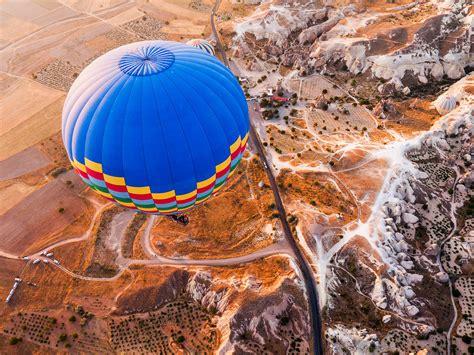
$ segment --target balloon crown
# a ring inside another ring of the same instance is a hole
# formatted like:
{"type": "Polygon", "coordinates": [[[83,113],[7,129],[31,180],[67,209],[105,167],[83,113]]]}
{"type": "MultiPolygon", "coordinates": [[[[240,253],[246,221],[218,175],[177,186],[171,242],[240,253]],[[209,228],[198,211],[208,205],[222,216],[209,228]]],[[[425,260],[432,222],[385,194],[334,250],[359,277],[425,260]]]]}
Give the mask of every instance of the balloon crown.
{"type": "Polygon", "coordinates": [[[123,55],[119,61],[119,69],[125,74],[133,76],[146,76],[158,74],[166,70],[174,63],[175,57],[171,51],[165,48],[157,46],[144,46],[123,55]]]}

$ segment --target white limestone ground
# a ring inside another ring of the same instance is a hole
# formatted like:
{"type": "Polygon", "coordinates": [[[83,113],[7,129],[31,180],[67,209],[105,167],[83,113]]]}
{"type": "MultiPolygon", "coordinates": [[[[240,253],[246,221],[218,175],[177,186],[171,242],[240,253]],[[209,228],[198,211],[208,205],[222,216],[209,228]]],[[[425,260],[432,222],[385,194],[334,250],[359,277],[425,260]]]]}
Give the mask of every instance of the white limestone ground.
{"type": "MultiPolygon", "coordinates": [[[[469,196],[469,177],[462,172],[465,162],[470,160],[469,151],[473,128],[472,107],[474,99],[462,89],[473,79],[472,75],[452,86],[444,95],[455,96],[459,106],[439,120],[430,130],[408,141],[394,133],[395,141],[386,145],[370,142],[368,137],[342,132],[335,135],[320,134],[305,117],[312,144],[332,148],[335,159],[357,148],[369,154],[363,161],[384,160],[388,166],[382,187],[373,204],[371,214],[365,223],[358,221],[342,228],[342,238],[327,250],[318,235],[313,235],[317,251],[310,248],[299,227],[296,234],[305,252],[312,257],[310,261],[318,269],[320,304],[332,307],[331,298],[327,299],[327,291],[336,280],[331,270],[334,255],[357,235],[365,238],[375,255],[389,268],[386,274],[376,276],[373,290],[368,295],[379,309],[383,309],[402,321],[400,326],[410,333],[431,332],[435,326],[429,319],[419,318],[427,302],[416,294],[416,285],[424,280],[414,269],[420,264],[440,282],[447,282],[447,275],[440,268],[439,261],[433,261],[433,257],[439,254],[440,249],[437,244],[451,237],[456,223],[456,211],[469,196]],[[426,229],[428,241],[421,252],[410,246],[414,239],[416,230],[422,227],[426,229]],[[454,194],[447,192],[452,186],[454,194]]],[[[356,14],[345,11],[346,20],[327,24],[323,36],[313,44],[310,65],[333,60],[343,60],[353,74],[370,71],[373,77],[384,79],[400,90],[405,89],[401,81],[407,73],[414,73],[420,83],[427,83],[429,78],[458,78],[464,75],[464,67],[469,61],[469,50],[462,45],[442,55],[415,38],[408,53],[389,53],[382,55],[368,56],[366,46],[357,44],[366,38],[351,38],[352,34],[344,31],[344,22],[351,21],[363,25],[375,20],[377,15],[356,14]]],[[[295,14],[293,9],[282,10],[278,16],[271,7],[269,12],[262,11],[248,21],[238,25],[237,38],[242,40],[247,33],[258,39],[266,38],[272,43],[284,43],[282,38],[289,35],[279,27],[289,23],[296,32],[295,21],[302,14],[295,14]]],[[[460,21],[472,35],[472,18],[457,5],[433,0],[443,15],[439,36],[445,36],[453,22],[460,21]]],[[[332,171],[329,167],[319,161],[295,165],[280,159],[284,155],[287,159],[292,153],[281,154],[269,148],[270,161],[276,173],[285,168],[296,173],[300,171],[332,171]]],[[[272,65],[254,56],[254,60],[246,75],[256,77],[253,71],[270,70],[267,81],[257,85],[249,91],[252,96],[261,94],[267,86],[273,86],[281,77],[272,71],[272,65]]],[[[337,326],[328,329],[328,333],[341,334],[342,342],[355,352],[371,345],[360,341],[366,336],[337,326]]],[[[317,24],[305,32],[308,22],[304,20],[299,42],[311,41],[320,28],[317,24]]],[[[288,206],[288,213],[313,214],[319,213],[313,208],[294,203],[288,206]]],[[[295,85],[296,71],[283,79],[283,86],[301,94],[302,85],[295,85]]],[[[258,122],[258,130],[263,140],[267,139],[266,134],[267,122],[258,122]]],[[[286,130],[288,125],[279,118],[269,122],[280,129],[286,130]]],[[[445,335],[435,335],[441,349],[446,349],[445,335]]],[[[237,49],[248,54],[249,49],[245,42],[237,43],[237,49]]],[[[417,347],[424,345],[408,334],[409,344],[417,347]]],[[[331,19],[342,18],[341,13],[327,13],[331,19]]],[[[416,2],[409,8],[416,12],[419,6],[416,2]]]]}
{"type": "Polygon", "coordinates": [[[370,334],[365,329],[347,328],[341,325],[337,325],[328,329],[326,333],[326,337],[332,354],[339,354],[348,353],[358,355],[367,354],[372,347],[380,344],[376,334],[370,334]]]}
{"type": "Polygon", "coordinates": [[[243,22],[239,23],[235,28],[237,35],[236,40],[240,39],[245,33],[253,34],[257,40],[264,38],[270,39],[277,45],[283,44],[286,40],[291,32],[301,29],[306,28],[309,22],[324,18],[326,14],[326,9],[313,9],[300,11],[302,9],[290,9],[286,7],[277,5],[271,5],[268,9],[256,12],[254,15],[248,18],[243,22]]]}
{"type": "MultiPolygon", "coordinates": [[[[462,156],[469,153],[473,130],[474,119],[472,106],[474,98],[465,92],[463,88],[473,81],[474,75],[460,80],[444,95],[455,94],[460,104],[458,108],[442,118],[430,131],[405,142],[396,142],[373,154],[379,158],[388,159],[391,167],[383,187],[373,208],[373,213],[366,224],[360,224],[356,231],[347,231],[340,243],[346,243],[355,235],[364,236],[379,254],[388,266],[390,278],[377,278],[371,297],[378,307],[391,310],[402,316],[416,318],[420,302],[411,286],[422,278],[412,271],[413,261],[422,262],[424,256],[407,255],[408,247],[406,240],[414,237],[415,228],[421,223],[432,233],[428,244],[438,242],[451,235],[456,222],[455,211],[462,206],[472,192],[465,194],[468,189],[463,185],[471,179],[469,170],[465,175],[460,175],[459,170],[452,162],[463,166],[466,160],[459,159],[451,154],[462,156]],[[455,173],[455,177],[438,174],[428,174],[420,168],[420,156],[424,155],[441,157],[439,164],[447,164],[455,173]],[[437,188],[441,193],[423,196],[427,199],[426,210],[421,209],[415,198],[414,189],[419,192],[422,185],[437,188]],[[458,196],[452,196],[442,191],[453,184],[464,188],[455,187],[464,192],[458,196]],[[433,216],[446,215],[447,224],[439,223],[433,216]],[[445,201],[439,206],[440,199],[445,201]],[[448,179],[451,184],[445,184],[448,179]],[[431,180],[431,184],[425,183],[431,180]]],[[[325,271],[331,250],[319,261],[320,273],[331,274],[325,271]]],[[[426,254],[436,255],[440,248],[435,249],[436,244],[427,245],[426,254]]],[[[472,299],[468,296],[464,302],[468,306],[472,308],[472,299]]],[[[473,295],[472,289],[463,289],[466,295],[473,295]]],[[[461,287],[470,286],[470,282],[463,282],[461,287]]],[[[427,323],[427,331],[434,329],[427,323]]],[[[463,257],[470,256],[467,249],[463,257]]],[[[435,272],[439,265],[433,265],[435,272]]],[[[457,256],[449,253],[454,260],[457,256]]],[[[441,280],[443,275],[437,275],[441,280]]]]}

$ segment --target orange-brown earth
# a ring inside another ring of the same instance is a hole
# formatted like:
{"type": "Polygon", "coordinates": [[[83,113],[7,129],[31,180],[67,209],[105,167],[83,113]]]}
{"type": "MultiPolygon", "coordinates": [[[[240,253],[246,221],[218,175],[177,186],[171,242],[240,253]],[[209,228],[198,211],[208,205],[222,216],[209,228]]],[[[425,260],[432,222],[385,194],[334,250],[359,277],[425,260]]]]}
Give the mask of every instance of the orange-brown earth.
{"type": "MultiPolygon", "coordinates": [[[[196,272],[202,270],[190,267],[182,269],[171,267],[135,267],[114,281],[105,282],[87,281],[73,278],[53,266],[41,264],[26,266],[21,276],[23,280],[9,305],[5,306],[0,314],[2,334],[0,344],[13,351],[36,349],[43,353],[68,349],[87,352],[110,351],[110,346],[119,350],[123,347],[132,346],[119,336],[133,333],[135,326],[142,327],[141,323],[149,325],[148,333],[162,336],[168,346],[175,347],[175,353],[183,353],[176,336],[183,335],[186,340],[186,347],[205,346],[217,347],[220,335],[215,328],[215,310],[205,308],[191,298],[187,290],[190,277],[196,272]],[[155,318],[167,320],[161,328],[153,328],[155,318]],[[14,337],[23,339],[18,345],[6,345],[14,337]],[[124,322],[130,323],[126,327],[120,326],[124,322]],[[35,283],[31,287],[28,282],[35,283]]],[[[212,284],[217,287],[220,282],[227,283],[232,279],[242,286],[231,292],[230,303],[237,305],[245,300],[261,298],[278,288],[283,278],[292,277],[293,271],[286,258],[271,257],[245,265],[230,267],[219,267],[205,268],[214,280],[223,280],[212,284]],[[248,277],[252,277],[259,285],[257,289],[243,287],[248,277]]],[[[25,262],[0,259],[1,268],[0,277],[2,289],[13,282],[13,275],[25,266],[25,262]]],[[[60,247],[55,251],[71,258],[81,254],[79,248],[60,247]]],[[[146,339],[136,339],[137,349],[146,349],[146,339]]],[[[302,302],[301,295],[294,294],[302,302]]]]}
{"type": "Polygon", "coordinates": [[[160,217],[152,231],[152,244],[158,255],[196,258],[219,258],[225,251],[225,257],[244,255],[273,243],[272,239],[262,228],[267,223],[271,223],[268,219],[272,212],[268,207],[272,202],[272,195],[263,171],[256,159],[252,159],[248,161],[243,161],[226,187],[209,201],[187,213],[190,222],[187,226],[183,226],[167,218],[160,217]],[[261,181],[266,185],[261,188],[257,185],[261,181]]]}
{"type": "Polygon", "coordinates": [[[75,224],[84,225],[88,216],[92,212],[86,201],[75,194],[68,186],[57,180],[53,180],[29,195],[0,217],[0,234],[4,236],[2,240],[2,250],[13,253],[23,254],[34,249],[47,246],[48,244],[63,238],[61,232],[70,226],[75,224]]]}
{"type": "MultiPolygon", "coordinates": [[[[327,173],[305,172],[292,173],[286,170],[280,172],[277,180],[286,202],[291,203],[297,201],[301,201],[307,205],[318,209],[318,211],[330,217],[330,224],[334,226],[345,224],[357,217],[357,211],[355,202],[352,197],[346,189],[327,173]]],[[[325,224],[329,222],[318,221],[325,224]]]]}

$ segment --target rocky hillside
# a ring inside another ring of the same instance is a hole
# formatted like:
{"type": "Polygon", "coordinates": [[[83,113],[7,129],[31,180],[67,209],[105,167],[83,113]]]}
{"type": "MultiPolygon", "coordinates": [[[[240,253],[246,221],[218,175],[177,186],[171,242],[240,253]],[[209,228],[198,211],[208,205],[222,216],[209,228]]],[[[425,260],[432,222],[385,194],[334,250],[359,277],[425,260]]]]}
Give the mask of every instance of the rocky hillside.
{"type": "Polygon", "coordinates": [[[377,83],[378,91],[383,94],[390,94],[396,91],[403,91],[406,95],[412,87],[426,84],[432,80],[440,80],[444,78],[457,79],[465,75],[466,71],[470,71],[474,63],[472,54],[473,16],[467,0],[455,1],[418,1],[402,5],[374,9],[355,5],[333,7],[329,6],[322,7],[312,1],[295,8],[290,4],[273,4],[267,9],[259,11],[252,17],[236,26],[235,49],[235,56],[246,58],[250,69],[260,60],[278,63],[299,71],[300,75],[305,75],[315,71],[329,73],[343,69],[354,75],[364,75],[377,83]]]}

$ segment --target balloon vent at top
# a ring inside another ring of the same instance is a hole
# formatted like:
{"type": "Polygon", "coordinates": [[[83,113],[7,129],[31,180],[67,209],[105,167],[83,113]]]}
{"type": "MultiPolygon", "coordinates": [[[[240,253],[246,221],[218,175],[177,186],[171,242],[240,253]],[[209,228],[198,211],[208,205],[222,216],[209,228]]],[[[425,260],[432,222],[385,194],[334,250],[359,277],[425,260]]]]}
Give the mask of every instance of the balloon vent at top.
{"type": "Polygon", "coordinates": [[[145,41],[119,47],[96,59],[77,78],[68,94],[64,106],[62,120],[62,133],[64,144],[73,167],[86,183],[97,193],[114,202],[137,211],[156,214],[174,214],[183,212],[207,200],[223,186],[235,170],[244,152],[248,138],[249,122],[247,103],[241,88],[233,73],[214,57],[182,43],[163,41],[145,41]]]}
{"type": "Polygon", "coordinates": [[[169,49],[158,47],[143,47],[137,49],[136,52],[126,54],[120,59],[119,66],[122,72],[129,75],[140,76],[144,76],[156,74],[166,70],[173,64],[175,56],[169,49]]]}

